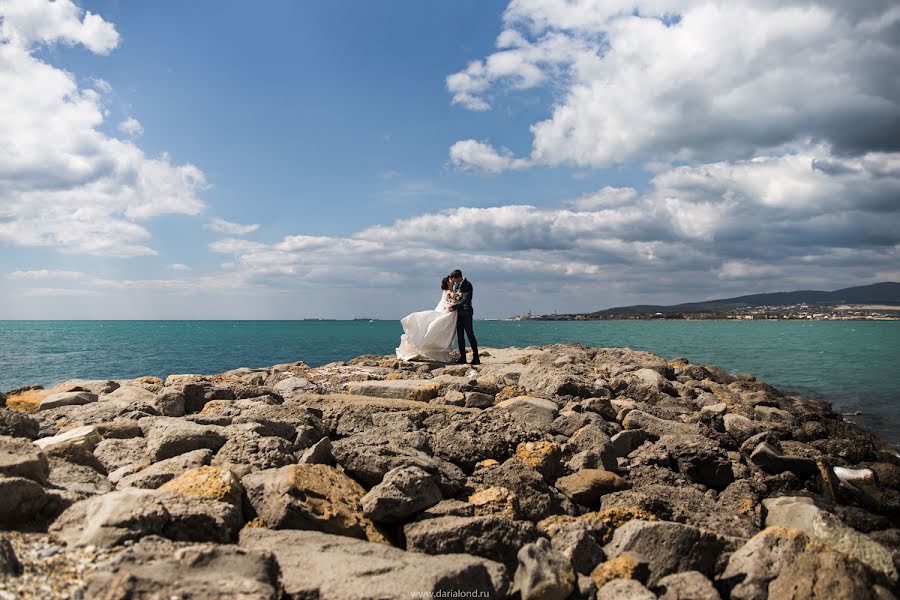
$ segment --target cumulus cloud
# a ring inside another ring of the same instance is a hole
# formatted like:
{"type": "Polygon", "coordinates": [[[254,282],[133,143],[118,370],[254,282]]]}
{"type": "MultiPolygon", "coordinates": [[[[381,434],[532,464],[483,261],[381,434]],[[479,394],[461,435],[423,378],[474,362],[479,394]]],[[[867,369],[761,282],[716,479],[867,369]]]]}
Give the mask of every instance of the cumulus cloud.
{"type": "MultiPolygon", "coordinates": [[[[152,235],[139,221],[166,214],[196,215],[205,207],[196,194],[206,186],[203,172],[191,164],[174,164],[168,155],[151,158],[132,142],[109,137],[98,130],[104,120],[101,94],[109,92],[109,84],[95,79],[92,88],[80,87],[74,75],[40,60],[34,53],[39,47],[62,43],[72,45],[81,44],[93,53],[104,54],[114,50],[119,38],[114,26],[97,15],[82,11],[69,0],[47,1],[3,0],[0,4],[0,104],[0,196],[0,243],[23,246],[46,246],[62,252],[124,257],[156,254],[147,243],[152,235]]],[[[135,118],[122,123],[127,133],[138,135],[140,125],[135,118]]]]}
{"type": "Polygon", "coordinates": [[[213,218],[211,221],[204,225],[204,228],[215,232],[236,235],[244,235],[258,230],[260,226],[257,224],[253,224],[245,225],[228,221],[220,218],[213,218]]]}
{"type": "Polygon", "coordinates": [[[456,165],[494,172],[536,165],[573,165],[597,168],[639,161],[694,162],[740,159],[811,143],[828,143],[839,154],[900,150],[900,89],[894,84],[896,67],[900,62],[900,11],[894,2],[877,0],[861,3],[812,2],[651,0],[635,2],[588,0],[513,0],[506,10],[495,53],[446,78],[453,102],[476,110],[488,110],[491,96],[499,90],[551,85],[560,92],[549,118],[532,125],[533,142],[529,155],[517,158],[496,150],[483,141],[463,140],[451,146],[451,159],[456,165]]]}
{"type": "Polygon", "coordinates": [[[142,124],[138,120],[133,117],[129,117],[118,124],[118,130],[127,135],[133,137],[138,137],[142,135],[144,131],[142,124]]]}
{"type": "Polygon", "coordinates": [[[167,266],[167,269],[171,271],[184,272],[191,271],[191,267],[187,265],[180,263],[172,263],[167,266]]]}

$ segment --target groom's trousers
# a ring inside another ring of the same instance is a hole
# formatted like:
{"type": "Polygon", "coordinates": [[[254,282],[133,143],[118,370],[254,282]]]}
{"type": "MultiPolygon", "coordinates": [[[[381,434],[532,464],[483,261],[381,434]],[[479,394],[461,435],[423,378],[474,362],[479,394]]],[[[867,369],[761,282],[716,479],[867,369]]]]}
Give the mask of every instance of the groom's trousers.
{"type": "Polygon", "coordinates": [[[460,360],[465,360],[466,350],[464,335],[468,338],[469,344],[472,348],[473,354],[473,360],[479,358],[477,341],[474,335],[473,326],[473,313],[464,312],[458,312],[456,330],[460,356],[460,360]]]}

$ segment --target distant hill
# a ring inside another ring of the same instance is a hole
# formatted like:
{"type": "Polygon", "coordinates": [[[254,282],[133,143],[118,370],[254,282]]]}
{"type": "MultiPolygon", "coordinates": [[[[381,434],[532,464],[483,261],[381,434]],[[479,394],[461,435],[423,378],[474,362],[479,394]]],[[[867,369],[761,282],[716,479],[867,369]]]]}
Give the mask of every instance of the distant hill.
{"type": "Polygon", "coordinates": [[[593,315],[662,313],[666,314],[681,313],[725,312],[736,309],[763,306],[780,306],[801,304],[820,305],[859,304],[888,305],[900,305],[900,283],[892,282],[884,282],[875,284],[846,288],[834,291],[805,290],[747,295],[738,297],[666,306],[652,305],[641,305],[617,307],[591,313],[593,315]]]}

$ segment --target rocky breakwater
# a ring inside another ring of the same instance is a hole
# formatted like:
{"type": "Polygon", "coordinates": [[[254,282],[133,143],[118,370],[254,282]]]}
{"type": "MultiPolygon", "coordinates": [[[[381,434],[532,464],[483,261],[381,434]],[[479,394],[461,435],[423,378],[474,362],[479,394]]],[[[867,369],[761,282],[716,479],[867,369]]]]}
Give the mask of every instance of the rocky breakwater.
{"type": "Polygon", "coordinates": [[[221,373],[112,381],[71,381],[51,389],[34,388],[6,394],[0,418],[0,598],[195,598],[302,599],[311,598],[512,597],[547,600],[632,598],[705,599],[896,598],[900,555],[900,460],[878,440],[844,421],[823,402],[787,396],[750,376],[630,350],[558,345],[520,349],[486,349],[480,366],[403,362],[384,356],[368,356],[315,368],[299,363],[221,373]]]}

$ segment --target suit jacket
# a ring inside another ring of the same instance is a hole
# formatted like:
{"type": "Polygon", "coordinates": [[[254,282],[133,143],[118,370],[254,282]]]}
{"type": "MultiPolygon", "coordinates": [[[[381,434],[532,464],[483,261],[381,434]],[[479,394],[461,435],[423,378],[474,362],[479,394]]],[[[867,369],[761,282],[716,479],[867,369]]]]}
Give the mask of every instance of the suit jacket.
{"type": "Polygon", "coordinates": [[[472,297],[473,299],[473,286],[466,278],[460,283],[454,285],[454,290],[459,290],[461,293],[461,297],[459,301],[453,305],[453,306],[458,313],[465,314],[473,314],[472,297]]]}

